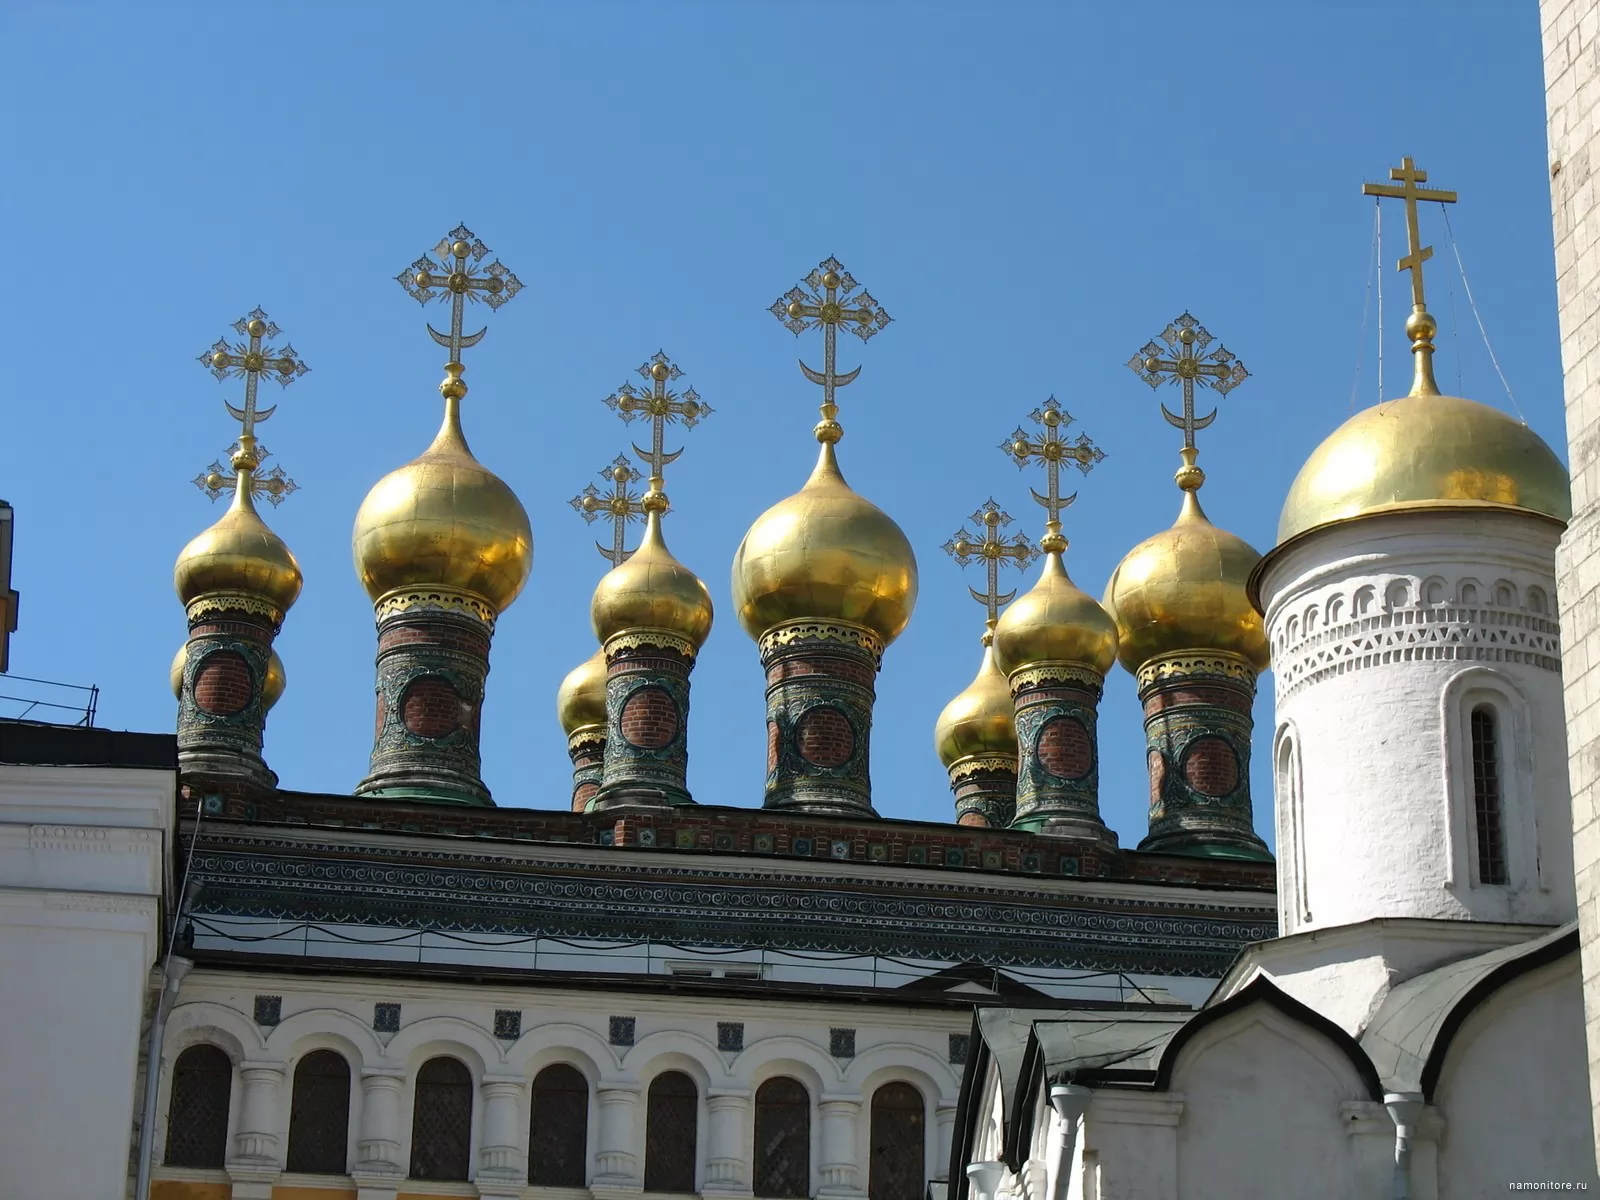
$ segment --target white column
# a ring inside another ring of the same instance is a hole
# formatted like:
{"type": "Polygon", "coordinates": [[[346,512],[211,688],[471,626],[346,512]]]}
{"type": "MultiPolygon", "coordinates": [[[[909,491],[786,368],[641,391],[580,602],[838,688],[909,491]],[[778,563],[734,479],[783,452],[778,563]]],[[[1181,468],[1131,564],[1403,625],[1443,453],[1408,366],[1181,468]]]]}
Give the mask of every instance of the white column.
{"type": "Polygon", "coordinates": [[[363,1092],[361,1125],[356,1169],[352,1174],[404,1177],[408,1168],[401,1161],[401,1100],[404,1084],[404,1071],[388,1069],[364,1069],[361,1078],[363,1092]]]}
{"type": "Polygon", "coordinates": [[[481,1082],[483,1121],[478,1179],[515,1182],[518,1194],[526,1181],[527,1158],[522,1146],[523,1131],[526,1127],[522,1102],[527,1082],[523,1077],[486,1075],[481,1082]]]}
{"type": "Polygon", "coordinates": [[[709,1139],[705,1191],[710,1192],[750,1194],[750,1165],[745,1156],[745,1132],[750,1123],[751,1105],[751,1092],[747,1090],[712,1089],[707,1092],[709,1120],[709,1139]]]}
{"type": "Polygon", "coordinates": [[[856,1147],[858,1126],[863,1100],[859,1095],[844,1096],[824,1093],[819,1099],[819,1111],[822,1123],[822,1154],[820,1195],[857,1195],[860,1191],[856,1147]]]}
{"type": "Polygon", "coordinates": [[[639,1175],[637,1167],[638,1158],[634,1151],[636,1143],[636,1111],[640,1095],[638,1084],[601,1084],[597,1090],[599,1113],[599,1128],[596,1141],[596,1183],[623,1184],[637,1182],[639,1175]]]}
{"type": "Polygon", "coordinates": [[[286,1076],[286,1065],[282,1063],[257,1063],[245,1062],[239,1068],[241,1084],[240,1114],[235,1141],[235,1159],[261,1164],[278,1163],[279,1136],[276,1128],[281,1090],[286,1076]]]}
{"type": "MultiPolygon", "coordinates": [[[[939,1103],[935,1109],[935,1128],[934,1151],[936,1156],[927,1177],[931,1179],[943,1178],[948,1172],[948,1165],[951,1158],[956,1109],[954,1105],[939,1103]]],[[[957,1181],[951,1180],[952,1186],[957,1181]]]]}

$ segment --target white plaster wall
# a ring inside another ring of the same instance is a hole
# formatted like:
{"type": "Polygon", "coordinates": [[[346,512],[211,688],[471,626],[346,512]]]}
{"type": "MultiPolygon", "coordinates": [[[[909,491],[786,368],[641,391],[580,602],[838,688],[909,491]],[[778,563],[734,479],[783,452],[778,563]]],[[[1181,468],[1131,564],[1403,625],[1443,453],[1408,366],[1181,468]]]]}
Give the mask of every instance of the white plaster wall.
{"type": "Polygon", "coordinates": [[[1584,1009],[1579,957],[1570,955],[1503,988],[1466,1019],[1449,1048],[1433,1100],[1446,1118],[1439,1151],[1440,1195],[1448,1197],[1503,1193],[1513,1181],[1585,1182],[1590,1191],[1600,1191],[1589,1128],[1573,1115],[1591,1110],[1584,1044],[1584,1009]]]}
{"type": "Polygon", "coordinates": [[[160,913],[175,781],[174,773],[103,768],[0,766],[0,1031],[0,1195],[9,1200],[122,1196],[127,1184],[141,1024],[149,973],[158,950],[160,913]]]}
{"type": "Polygon", "coordinates": [[[1554,556],[1559,529],[1551,522],[1515,514],[1436,511],[1378,516],[1326,529],[1289,548],[1263,576],[1261,592],[1273,648],[1276,705],[1274,753],[1280,859],[1293,865],[1278,898],[1284,934],[1393,916],[1559,924],[1575,913],[1565,726],[1555,613],[1554,556]],[[1500,714],[1508,885],[1477,884],[1464,713],[1483,698],[1500,714]]]}

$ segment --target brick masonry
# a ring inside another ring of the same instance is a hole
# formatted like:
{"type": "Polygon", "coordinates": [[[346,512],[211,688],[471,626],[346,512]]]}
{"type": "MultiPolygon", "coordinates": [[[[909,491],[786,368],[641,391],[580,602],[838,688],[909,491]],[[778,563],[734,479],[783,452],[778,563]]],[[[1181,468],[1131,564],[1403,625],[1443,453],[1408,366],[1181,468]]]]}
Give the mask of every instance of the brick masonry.
{"type": "Polygon", "coordinates": [[[216,780],[245,781],[258,791],[275,787],[277,781],[262,757],[266,708],[259,684],[264,681],[277,626],[262,614],[241,612],[212,612],[190,622],[178,716],[178,742],[181,767],[188,775],[216,780]]]}
{"type": "Polygon", "coordinates": [[[1101,687],[1082,681],[1043,679],[1013,685],[1019,750],[1015,822],[1025,829],[1050,832],[1066,836],[1095,836],[1108,845],[1116,838],[1103,824],[1098,803],[1097,713],[1101,687]]]}
{"type": "Polygon", "coordinates": [[[649,644],[628,644],[630,639],[616,638],[606,644],[608,729],[603,750],[603,770],[592,802],[598,810],[685,805],[693,802],[686,785],[690,679],[695,661],[691,651],[649,644]]]}
{"type": "Polygon", "coordinates": [[[766,683],[768,758],[765,804],[771,808],[818,814],[848,814],[873,815],[869,767],[870,735],[878,664],[875,654],[865,644],[853,644],[833,632],[801,630],[791,639],[764,642],[762,652],[766,683]]]}
{"type": "Polygon", "coordinates": [[[1094,746],[1082,722],[1070,716],[1060,716],[1047,721],[1040,730],[1035,752],[1046,769],[1059,778],[1076,781],[1085,778],[1095,765],[1094,746]]]}
{"type": "Polygon", "coordinates": [[[205,656],[195,673],[194,684],[195,704],[208,715],[232,716],[244,710],[251,700],[255,687],[248,664],[240,654],[227,650],[219,650],[205,656]]]}
{"type": "Polygon", "coordinates": [[[414,679],[405,687],[401,700],[401,718],[407,731],[419,737],[440,738],[462,727],[466,714],[466,704],[449,680],[439,676],[423,675],[414,679]]]}
{"type": "Polygon", "coordinates": [[[809,710],[800,718],[796,728],[796,746],[802,758],[813,765],[826,768],[837,768],[847,763],[854,752],[855,736],[847,718],[836,709],[824,706],[818,706],[809,710]]]}
{"type": "Polygon", "coordinates": [[[678,733],[680,722],[677,706],[672,696],[664,688],[649,686],[633,691],[623,706],[619,721],[622,735],[633,747],[656,750],[668,746],[678,733]]]}
{"type": "Polygon", "coordinates": [[[1600,4],[1594,0],[1541,0],[1540,13],[1545,76],[1556,278],[1572,489],[1573,519],[1561,542],[1557,563],[1564,684],[1567,719],[1576,883],[1580,925],[1591,1096],[1596,1104],[1596,1143],[1600,1149],[1600,752],[1600,471],[1600,209],[1596,168],[1600,166],[1600,4]]]}

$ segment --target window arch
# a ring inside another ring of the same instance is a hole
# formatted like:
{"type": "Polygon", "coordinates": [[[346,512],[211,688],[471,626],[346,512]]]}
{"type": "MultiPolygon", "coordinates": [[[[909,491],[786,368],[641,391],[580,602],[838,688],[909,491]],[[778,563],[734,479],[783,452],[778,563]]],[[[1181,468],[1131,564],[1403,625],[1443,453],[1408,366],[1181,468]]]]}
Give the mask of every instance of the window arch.
{"type": "Polygon", "coordinates": [[[686,1073],[674,1070],[659,1074],[650,1085],[647,1098],[646,1153],[643,1189],[648,1192],[691,1193],[695,1191],[697,1150],[698,1096],[696,1084],[686,1073]]]}
{"type": "Polygon", "coordinates": [[[232,1063],[228,1055],[216,1045],[198,1044],[185,1049],[177,1058],[173,1066],[168,1115],[167,1139],[164,1161],[169,1166],[222,1169],[226,1158],[232,1078],[232,1063]]]}
{"type": "Polygon", "coordinates": [[[529,1142],[528,1183],[538,1186],[582,1188],[586,1185],[587,1137],[589,1098],[587,1081],[581,1072],[569,1064],[557,1063],[545,1067],[534,1077],[529,1142]]]}
{"type": "Polygon", "coordinates": [[[783,1200],[802,1200],[810,1195],[810,1098],[805,1086],[791,1077],[775,1077],[764,1082],[755,1093],[754,1140],[755,1144],[754,1193],[756,1197],[783,1200]]]}
{"type": "Polygon", "coordinates": [[[1469,727],[1477,881],[1483,884],[1503,884],[1507,882],[1499,725],[1496,712],[1490,705],[1480,704],[1473,707],[1469,715],[1469,727]]]}
{"type": "Polygon", "coordinates": [[[425,1062],[417,1074],[414,1101],[410,1177],[417,1180],[467,1181],[469,1171],[472,1109],[472,1077],[467,1067],[454,1057],[438,1056],[425,1062]]]}
{"type": "Polygon", "coordinates": [[[925,1151],[925,1106],[921,1093],[911,1085],[901,1081],[882,1085],[874,1092],[871,1104],[869,1177],[868,1200],[923,1200],[925,1151]]]}
{"type": "Polygon", "coordinates": [[[292,1172],[323,1174],[345,1174],[348,1166],[348,1142],[351,1077],[349,1065],[343,1055],[331,1049],[318,1049],[302,1058],[294,1070],[286,1169],[292,1172]]]}

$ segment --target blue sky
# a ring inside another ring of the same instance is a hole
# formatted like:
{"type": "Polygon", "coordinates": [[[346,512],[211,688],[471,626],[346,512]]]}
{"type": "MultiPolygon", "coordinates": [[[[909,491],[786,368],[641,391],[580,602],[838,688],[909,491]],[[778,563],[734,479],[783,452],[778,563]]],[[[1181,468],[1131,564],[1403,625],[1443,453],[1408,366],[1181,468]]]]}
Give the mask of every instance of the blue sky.
{"type": "MultiPolygon", "coordinates": [[[[758,806],[764,765],[762,674],[728,601],[728,565],[745,528],[807,476],[818,395],[794,364],[821,356],[815,335],[799,344],[765,309],[822,258],[836,254],[896,319],[867,346],[845,338],[841,367],[866,366],[841,399],[846,477],[902,524],[920,557],[921,595],[911,626],[885,657],[873,747],[876,804],[885,816],[950,819],[953,802],[930,742],[935,715],[977,668],[982,611],[940,546],[991,494],[1036,538],[1043,515],[997,444],[1052,392],[1108,454],[1066,515],[1069,571],[1096,596],[1121,555],[1175,516],[1178,434],[1161,420],[1155,395],[1122,364],[1187,308],[1251,369],[1200,443],[1209,515],[1265,550],[1296,468],[1355,402],[1377,399],[1375,311],[1362,332],[1374,213],[1359,189],[1408,153],[1462,199],[1450,214],[1479,307],[1529,423],[1565,457],[1537,14],[1531,3],[1150,5],[897,3],[279,4],[269,8],[9,2],[0,12],[7,55],[0,147],[12,170],[0,209],[15,246],[1,305],[13,379],[0,454],[0,493],[18,508],[14,673],[100,686],[102,724],[148,731],[173,726],[167,667],[185,628],[170,582],[173,556],[219,513],[188,481],[234,437],[219,386],[194,361],[243,312],[262,304],[311,366],[260,436],[304,490],[267,517],[298,555],[308,582],[279,639],[290,687],[269,721],[267,756],[288,788],[345,792],[364,774],[370,749],[374,639],[370,606],[350,567],[350,522],[368,486],[424,448],[438,422],[442,355],[393,276],[464,220],[527,285],[469,357],[465,426],[476,454],[519,492],[536,530],[534,576],[497,631],[483,733],[485,776],[501,805],[564,807],[570,774],[552,704],[560,678],[592,650],[587,601],[604,564],[567,501],[634,436],[600,401],[661,347],[714,410],[669,473],[671,547],[708,582],[719,613],[695,675],[689,784],[702,802],[758,806]]],[[[1444,390],[1507,403],[1470,315],[1436,205],[1423,213],[1444,390]]],[[[1117,670],[1101,709],[1102,810],[1127,845],[1145,832],[1144,742],[1131,678],[1117,670]]],[[[1399,208],[1385,212],[1387,392],[1407,386],[1399,208]]],[[[1257,709],[1256,826],[1270,839],[1270,679],[1257,709]]]]}

